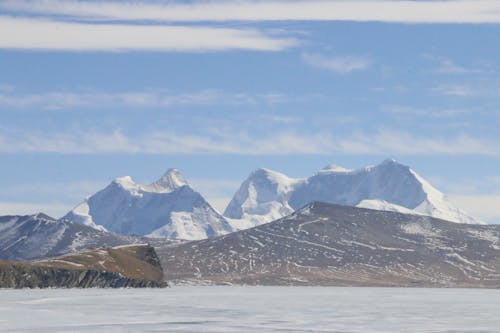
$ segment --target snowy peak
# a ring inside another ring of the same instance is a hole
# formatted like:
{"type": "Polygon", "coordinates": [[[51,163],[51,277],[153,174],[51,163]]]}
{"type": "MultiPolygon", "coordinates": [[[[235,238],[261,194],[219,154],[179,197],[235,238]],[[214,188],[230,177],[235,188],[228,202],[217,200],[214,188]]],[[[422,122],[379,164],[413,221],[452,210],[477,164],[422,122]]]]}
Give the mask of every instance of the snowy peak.
{"type": "Polygon", "coordinates": [[[139,196],[139,192],[169,193],[174,191],[184,186],[189,186],[186,180],[182,176],[180,172],[176,169],[171,168],[161,178],[152,183],[147,185],[143,184],[136,183],[130,176],[126,176],[115,179],[112,183],[112,185],[115,184],[132,193],[139,196]]]}
{"type": "Polygon", "coordinates": [[[156,192],[165,193],[172,192],[183,186],[188,186],[187,182],[182,176],[180,172],[176,169],[172,168],[167,171],[161,178],[147,186],[150,189],[156,192]]]}
{"type": "MultiPolygon", "coordinates": [[[[242,219],[251,224],[245,223],[243,224],[252,226],[261,224],[271,219],[276,219],[289,214],[294,211],[288,204],[288,194],[300,180],[290,178],[283,174],[269,169],[260,168],[252,172],[246,180],[242,184],[227,207],[224,214],[227,217],[233,219],[242,219]]],[[[234,226],[238,229],[238,222],[234,226]]]]}
{"type": "Polygon", "coordinates": [[[118,178],[105,188],[86,199],[67,214],[64,218],[101,230],[106,230],[127,235],[137,235],[154,237],[175,238],[193,240],[219,236],[232,231],[232,227],[200,194],[190,187],[177,169],[169,169],[159,180],[147,185],[134,182],[130,176],[118,178]]]}
{"type": "Polygon", "coordinates": [[[321,202],[351,206],[357,206],[392,211],[431,216],[459,223],[468,223],[479,224],[483,223],[455,207],[447,200],[446,196],[435,188],[408,166],[400,163],[393,159],[387,159],[377,165],[351,170],[333,165],[328,165],[307,179],[293,179],[279,173],[264,169],[260,169],[254,172],[250,176],[242,185],[231,201],[224,214],[229,218],[249,220],[257,224],[268,222],[294,211],[312,202],[321,202]]]}
{"type": "Polygon", "coordinates": [[[329,173],[342,173],[354,171],[334,164],[330,164],[318,171],[318,174],[329,173]]]}
{"type": "Polygon", "coordinates": [[[289,177],[281,173],[268,169],[264,168],[260,168],[251,173],[251,174],[247,180],[254,184],[268,185],[275,186],[278,193],[283,193],[289,190],[298,180],[289,177]]]}

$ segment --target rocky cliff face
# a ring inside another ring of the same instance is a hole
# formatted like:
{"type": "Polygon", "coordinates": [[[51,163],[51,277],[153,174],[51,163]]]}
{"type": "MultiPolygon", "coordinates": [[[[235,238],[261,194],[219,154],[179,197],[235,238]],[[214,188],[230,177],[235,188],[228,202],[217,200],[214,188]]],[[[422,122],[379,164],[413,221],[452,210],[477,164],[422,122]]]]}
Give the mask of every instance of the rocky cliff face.
{"type": "Polygon", "coordinates": [[[65,288],[83,288],[100,287],[104,288],[151,287],[163,287],[167,286],[163,279],[162,269],[155,251],[151,246],[143,245],[137,245],[112,248],[103,248],[90,250],[45,260],[32,262],[8,261],[0,261],[0,288],[46,288],[50,287],[65,288]]]}
{"type": "Polygon", "coordinates": [[[128,278],[118,273],[104,271],[90,270],[63,269],[54,267],[38,266],[34,266],[18,262],[4,262],[0,264],[0,288],[93,288],[97,287],[104,288],[116,288],[165,287],[164,282],[128,278]]]}

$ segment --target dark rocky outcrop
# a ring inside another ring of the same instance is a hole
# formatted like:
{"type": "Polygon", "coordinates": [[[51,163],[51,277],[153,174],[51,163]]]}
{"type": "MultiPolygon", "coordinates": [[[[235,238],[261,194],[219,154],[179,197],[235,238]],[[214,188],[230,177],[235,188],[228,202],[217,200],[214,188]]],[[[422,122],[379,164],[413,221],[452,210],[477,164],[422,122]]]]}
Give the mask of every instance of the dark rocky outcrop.
{"type": "Polygon", "coordinates": [[[51,287],[64,288],[89,288],[94,287],[111,288],[166,287],[167,283],[163,279],[163,272],[158,258],[153,247],[145,245],[137,245],[114,248],[102,248],[85,251],[41,261],[30,262],[10,261],[0,261],[0,288],[47,288],[51,287]]]}

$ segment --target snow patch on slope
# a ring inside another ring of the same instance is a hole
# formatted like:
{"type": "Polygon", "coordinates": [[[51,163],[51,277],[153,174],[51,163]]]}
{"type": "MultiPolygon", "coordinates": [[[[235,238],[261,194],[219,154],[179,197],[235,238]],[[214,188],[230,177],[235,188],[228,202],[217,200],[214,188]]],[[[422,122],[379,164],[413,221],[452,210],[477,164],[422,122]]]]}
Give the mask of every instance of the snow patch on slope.
{"type": "Polygon", "coordinates": [[[102,231],[107,231],[105,227],[97,224],[92,220],[92,217],[89,212],[90,208],[86,198],[85,201],[75,207],[71,212],[67,214],[65,218],[73,221],[93,228],[102,231]]]}
{"type": "Polygon", "coordinates": [[[394,204],[388,202],[383,200],[369,199],[365,199],[360,202],[360,203],[356,205],[356,207],[376,210],[385,211],[397,212],[407,214],[421,215],[414,211],[405,207],[394,204]]]}
{"type": "Polygon", "coordinates": [[[415,212],[422,214],[454,222],[470,224],[486,224],[486,223],[469,215],[452,204],[443,193],[439,191],[413,170],[411,168],[410,171],[419,182],[421,183],[423,191],[426,193],[427,197],[421,204],[414,209],[415,212]]]}

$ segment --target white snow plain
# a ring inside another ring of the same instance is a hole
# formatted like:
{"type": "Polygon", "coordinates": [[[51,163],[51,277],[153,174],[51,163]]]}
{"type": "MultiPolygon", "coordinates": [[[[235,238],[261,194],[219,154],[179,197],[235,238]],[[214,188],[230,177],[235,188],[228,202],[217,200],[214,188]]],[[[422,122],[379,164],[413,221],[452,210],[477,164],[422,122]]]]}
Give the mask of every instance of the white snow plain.
{"type": "Polygon", "coordinates": [[[468,289],[382,288],[316,287],[259,287],[213,286],[197,287],[188,286],[163,289],[82,289],[10,290],[0,290],[0,332],[91,332],[95,333],[134,332],[385,332],[478,332],[485,333],[500,332],[500,290],[468,289]]]}

